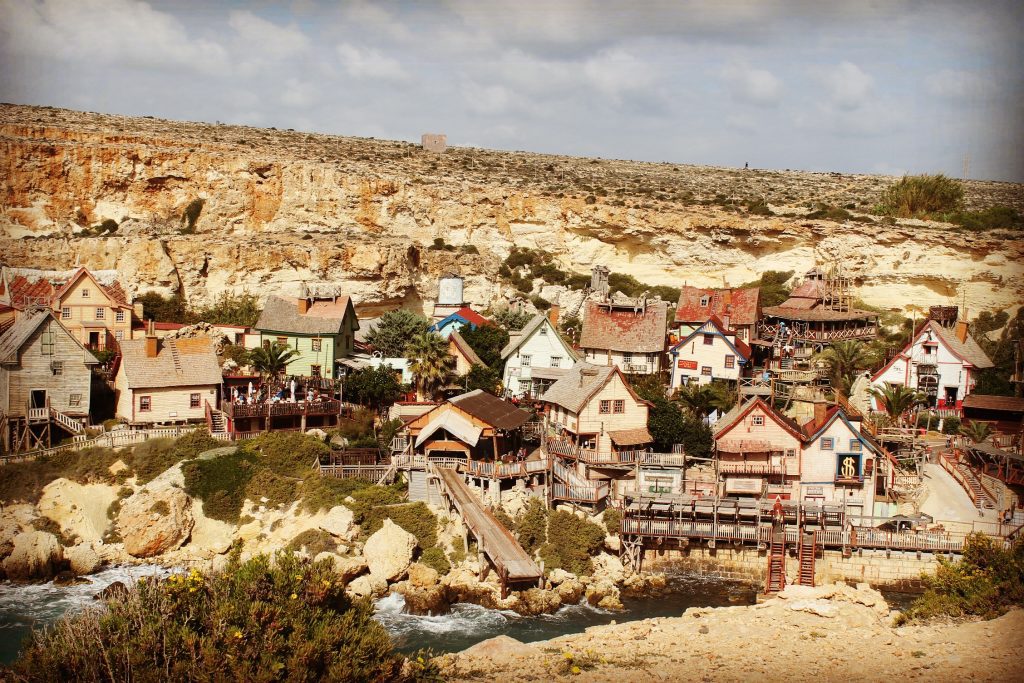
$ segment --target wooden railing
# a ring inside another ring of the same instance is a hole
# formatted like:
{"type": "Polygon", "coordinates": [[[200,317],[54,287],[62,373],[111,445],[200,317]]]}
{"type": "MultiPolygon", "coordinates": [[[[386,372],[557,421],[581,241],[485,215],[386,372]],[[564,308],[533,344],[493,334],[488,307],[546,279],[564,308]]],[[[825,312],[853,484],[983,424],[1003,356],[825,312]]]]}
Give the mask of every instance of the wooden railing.
{"type": "Polygon", "coordinates": [[[72,442],[55,447],[20,453],[9,454],[0,456],[0,465],[18,462],[32,461],[38,458],[95,447],[118,448],[143,442],[151,438],[178,438],[195,430],[197,426],[183,426],[181,427],[145,429],[137,430],[123,429],[104,433],[90,439],[84,435],[78,435],[73,438],[72,442]]]}
{"type": "Polygon", "coordinates": [[[53,419],[71,433],[75,435],[83,434],[84,430],[82,423],[55,409],[51,408],[50,413],[51,418],[53,419]]]}
{"type": "Polygon", "coordinates": [[[719,460],[718,465],[719,472],[725,474],[777,475],[796,474],[795,462],[792,473],[787,463],[774,464],[769,462],[736,462],[719,460]]]}
{"type": "Polygon", "coordinates": [[[561,482],[555,481],[552,485],[552,498],[556,500],[562,500],[590,504],[596,504],[604,500],[608,497],[609,489],[608,484],[601,484],[597,486],[583,486],[566,484],[561,482]]]}
{"type": "Polygon", "coordinates": [[[533,474],[547,472],[547,461],[543,460],[524,461],[512,463],[489,462],[470,460],[465,465],[464,469],[467,474],[474,477],[501,478],[527,477],[533,474]]]}
{"type": "Polygon", "coordinates": [[[342,413],[342,401],[330,399],[326,400],[308,402],[304,401],[296,402],[261,403],[251,405],[226,402],[223,406],[223,411],[230,417],[234,419],[240,418],[313,415],[337,415],[342,413]]]}

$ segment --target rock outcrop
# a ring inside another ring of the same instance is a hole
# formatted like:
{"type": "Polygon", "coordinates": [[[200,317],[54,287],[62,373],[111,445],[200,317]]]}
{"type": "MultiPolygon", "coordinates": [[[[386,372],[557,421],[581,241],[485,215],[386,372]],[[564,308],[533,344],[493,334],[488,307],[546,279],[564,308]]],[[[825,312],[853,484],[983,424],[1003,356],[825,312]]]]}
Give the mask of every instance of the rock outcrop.
{"type": "Polygon", "coordinates": [[[64,557],[67,561],[70,569],[76,575],[85,575],[90,574],[98,570],[102,564],[102,560],[99,555],[93,548],[91,544],[84,543],[80,543],[64,550],[64,557]]]}
{"type": "Polygon", "coordinates": [[[102,484],[82,484],[62,478],[53,481],[44,488],[39,501],[36,506],[39,514],[56,522],[67,537],[75,537],[84,542],[96,542],[101,540],[109,527],[111,522],[107,515],[110,504],[117,499],[117,491],[114,487],[102,484]]]}
{"type": "Polygon", "coordinates": [[[150,486],[134,494],[123,502],[117,521],[118,530],[124,542],[124,550],[133,557],[144,558],[152,557],[180,547],[190,535],[195,522],[191,512],[192,500],[183,490],[174,486],[150,486]]]}
{"type": "Polygon", "coordinates": [[[417,541],[414,536],[392,522],[389,518],[385,518],[382,527],[368,538],[363,548],[363,555],[366,559],[371,576],[390,582],[395,581],[402,577],[410,566],[417,541]]]}
{"type": "Polygon", "coordinates": [[[358,528],[354,521],[354,517],[352,511],[348,508],[344,506],[335,506],[329,510],[325,516],[319,521],[319,528],[342,540],[349,541],[353,540],[358,532],[358,528]]]}
{"type": "Polygon", "coordinates": [[[10,580],[35,580],[52,578],[59,570],[64,558],[63,549],[58,540],[53,534],[41,531],[25,531],[14,537],[12,550],[3,563],[4,572],[10,580]]]}

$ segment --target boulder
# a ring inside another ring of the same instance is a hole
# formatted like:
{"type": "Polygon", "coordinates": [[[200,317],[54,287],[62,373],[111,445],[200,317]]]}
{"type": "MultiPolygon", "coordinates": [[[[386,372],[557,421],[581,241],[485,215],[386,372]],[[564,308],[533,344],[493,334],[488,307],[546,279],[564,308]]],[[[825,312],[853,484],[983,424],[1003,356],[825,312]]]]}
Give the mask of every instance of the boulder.
{"type": "Polygon", "coordinates": [[[574,578],[560,583],[554,590],[563,604],[578,604],[586,592],[586,585],[578,579],[574,578]]]}
{"type": "Polygon", "coordinates": [[[417,538],[386,518],[380,530],[371,535],[364,545],[363,553],[372,576],[376,577],[388,582],[396,581],[406,572],[412,560],[413,552],[417,544],[417,538]]]}
{"type": "Polygon", "coordinates": [[[93,599],[102,601],[111,600],[116,600],[121,599],[127,595],[129,590],[126,584],[120,581],[115,581],[94,595],[93,599]]]}
{"type": "Polygon", "coordinates": [[[44,488],[37,506],[39,514],[52,520],[58,524],[65,535],[71,537],[77,536],[81,542],[93,542],[100,541],[109,528],[110,521],[107,516],[108,507],[117,499],[117,491],[114,487],[103,484],[89,484],[83,485],[70,480],[61,478],[53,481],[44,488]]]}
{"type": "Polygon", "coordinates": [[[586,589],[585,596],[589,604],[606,609],[622,609],[622,605],[619,596],[620,595],[618,587],[606,578],[592,582],[586,589]]]}
{"type": "Polygon", "coordinates": [[[593,568],[593,575],[595,579],[605,579],[613,583],[618,583],[622,582],[625,576],[625,570],[623,565],[619,559],[612,555],[603,552],[592,558],[593,568]]]}
{"type": "Polygon", "coordinates": [[[70,569],[75,575],[84,575],[93,573],[102,565],[102,561],[98,553],[94,550],[90,544],[81,543],[70,548],[64,549],[64,557],[68,561],[70,569]]]}
{"type": "Polygon", "coordinates": [[[447,587],[437,584],[427,587],[418,586],[409,581],[403,581],[394,585],[394,590],[402,595],[405,600],[405,609],[408,613],[423,615],[437,615],[449,613],[451,604],[448,596],[448,591],[447,587]]]}
{"type": "Polygon", "coordinates": [[[577,580],[578,577],[572,573],[560,568],[556,568],[549,573],[548,579],[553,586],[556,586],[569,581],[577,580]]]}
{"type": "Polygon", "coordinates": [[[382,578],[376,577],[372,574],[368,574],[358,577],[346,586],[346,592],[353,597],[371,597],[381,595],[387,590],[387,582],[382,578]]]}
{"type": "Polygon", "coordinates": [[[319,528],[338,538],[345,540],[350,541],[354,538],[357,532],[352,511],[347,507],[338,505],[330,509],[319,524],[319,528]]]}
{"type": "Polygon", "coordinates": [[[532,646],[523,643],[508,636],[500,635],[478,643],[459,654],[469,657],[478,657],[491,660],[504,660],[522,657],[533,657],[538,654],[538,650],[532,646]]]}
{"type": "Polygon", "coordinates": [[[343,557],[333,553],[327,552],[321,552],[313,559],[317,562],[328,559],[333,562],[335,571],[339,576],[341,581],[347,584],[357,577],[366,572],[368,567],[364,558],[360,556],[350,557],[343,557]]]}
{"type": "Polygon", "coordinates": [[[408,569],[408,578],[411,585],[420,588],[429,588],[438,584],[439,578],[439,573],[433,568],[417,562],[411,564],[408,569]]]}
{"type": "Polygon", "coordinates": [[[556,592],[542,590],[535,587],[519,593],[518,603],[512,607],[517,613],[527,616],[535,616],[555,612],[563,605],[562,600],[556,592]]]}
{"type": "Polygon", "coordinates": [[[206,558],[227,553],[234,539],[235,525],[208,517],[204,513],[203,501],[195,500],[192,505],[191,511],[194,522],[186,549],[190,550],[192,555],[199,558],[206,558]]]}
{"type": "Polygon", "coordinates": [[[55,535],[40,531],[26,531],[15,536],[12,551],[2,564],[8,578],[14,580],[47,580],[54,576],[64,558],[63,549],[55,535]]]}
{"type": "Polygon", "coordinates": [[[72,586],[92,583],[89,580],[79,577],[72,571],[65,570],[57,573],[53,579],[53,584],[57,586],[72,586]]]}
{"type": "Polygon", "coordinates": [[[191,507],[191,499],[182,489],[169,485],[154,487],[148,487],[126,499],[121,508],[117,521],[118,530],[124,542],[125,551],[135,557],[145,558],[158,555],[181,546],[190,536],[194,523],[191,507]]]}

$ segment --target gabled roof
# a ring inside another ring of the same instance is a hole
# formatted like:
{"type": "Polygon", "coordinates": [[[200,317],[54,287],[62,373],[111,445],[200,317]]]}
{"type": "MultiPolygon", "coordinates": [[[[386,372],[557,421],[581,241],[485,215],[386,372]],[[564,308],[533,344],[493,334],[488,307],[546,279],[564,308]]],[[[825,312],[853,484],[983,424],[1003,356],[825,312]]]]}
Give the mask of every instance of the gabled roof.
{"type": "Polygon", "coordinates": [[[508,358],[513,353],[524,343],[533,336],[542,325],[546,325],[550,328],[566,350],[569,357],[574,360],[578,357],[570,346],[569,346],[550,322],[545,314],[536,314],[526,325],[523,329],[517,332],[510,332],[510,339],[507,345],[502,349],[501,356],[504,359],[508,358]]]}
{"type": "Polygon", "coordinates": [[[826,415],[826,419],[812,431],[808,429],[803,440],[806,444],[812,442],[819,438],[835,421],[841,420],[856,437],[872,451],[877,454],[882,454],[883,450],[876,444],[876,442],[865,434],[851,422],[841,407],[837,406],[832,406],[826,415]]]}
{"type": "Polygon", "coordinates": [[[30,302],[44,302],[50,306],[72,286],[84,276],[91,278],[116,307],[130,307],[131,303],[118,278],[118,272],[114,270],[89,270],[83,266],[72,270],[57,271],[28,268],[4,268],[4,275],[9,284],[9,300],[14,307],[20,309],[30,302]]]}
{"type": "Polygon", "coordinates": [[[765,414],[796,439],[804,440],[805,434],[801,427],[794,421],[778,411],[759,397],[753,397],[748,402],[737,408],[732,409],[716,422],[714,426],[714,438],[718,439],[741,422],[743,418],[759,406],[765,414]]]}
{"type": "Polygon", "coordinates": [[[912,347],[929,331],[934,332],[934,337],[944,344],[947,349],[961,360],[979,369],[992,368],[993,364],[978,343],[968,334],[965,341],[961,342],[956,336],[955,330],[949,329],[944,327],[934,320],[928,320],[918,331],[905,347],[872,376],[872,382],[878,381],[887,370],[898,360],[909,360],[912,347]]]}
{"type": "Polygon", "coordinates": [[[680,295],[675,314],[675,322],[696,324],[707,320],[711,315],[730,316],[730,323],[734,325],[755,325],[760,314],[760,292],[758,287],[739,289],[705,289],[684,285],[680,290],[680,295]],[[707,304],[701,305],[702,298],[707,298],[707,304]]]}
{"type": "Polygon", "coordinates": [[[306,314],[301,314],[298,309],[298,300],[273,296],[269,296],[255,328],[262,331],[289,333],[303,335],[339,335],[344,329],[343,323],[348,312],[355,316],[354,308],[349,297],[345,296],[329,301],[314,301],[306,314]]]}
{"type": "Polygon", "coordinates": [[[455,330],[449,337],[449,343],[455,344],[459,351],[470,365],[485,365],[478,355],[459,332],[455,330]]]}
{"type": "Polygon", "coordinates": [[[99,363],[97,359],[63,326],[50,309],[40,309],[22,314],[0,337],[0,364],[16,364],[19,360],[19,354],[22,348],[36,332],[48,319],[52,319],[67,336],[76,342],[83,354],[83,362],[90,365],[99,363]]]}
{"type": "Polygon", "coordinates": [[[682,339],[669,350],[675,354],[679,348],[683,346],[699,334],[702,335],[708,333],[708,325],[712,326],[722,337],[726,343],[742,360],[746,361],[750,359],[751,355],[751,349],[749,345],[743,341],[736,338],[736,332],[733,330],[728,330],[718,316],[712,316],[686,337],[682,339]]]}
{"type": "MultiPolygon", "coordinates": [[[[856,309],[845,311],[839,311],[828,308],[814,307],[807,307],[802,303],[793,307],[787,307],[788,302],[784,302],[783,305],[763,308],[763,312],[765,316],[794,320],[815,322],[820,321],[838,321],[861,320],[878,318],[878,313],[856,309]]],[[[816,307],[818,302],[813,302],[816,307]]],[[[806,302],[801,298],[800,302],[806,302]]]]}
{"type": "Polygon", "coordinates": [[[428,330],[437,332],[453,322],[460,322],[475,328],[484,325],[491,324],[491,322],[469,307],[463,307],[432,324],[428,330]]]}
{"type": "Polygon", "coordinates": [[[469,420],[455,411],[449,410],[439,412],[419,433],[415,441],[415,447],[419,447],[432,435],[441,428],[471,446],[475,446],[479,440],[482,430],[479,426],[475,425],[469,420]]]}
{"type": "Polygon", "coordinates": [[[545,392],[541,398],[544,402],[559,405],[574,413],[579,413],[592,398],[617,375],[634,400],[647,403],[636,394],[617,366],[598,366],[580,360],[561,378],[554,382],[545,392]]]}
{"type": "Polygon", "coordinates": [[[183,339],[163,339],[158,341],[158,354],[152,358],[146,356],[146,339],[121,341],[122,356],[119,373],[124,373],[129,388],[133,389],[204,386],[221,384],[222,377],[213,342],[208,336],[183,339]]]}
{"type": "Polygon", "coordinates": [[[667,302],[652,300],[647,302],[642,312],[638,308],[593,301],[587,302],[580,340],[580,348],[643,353],[663,352],[665,345],[667,322],[667,302]]]}
{"type": "Polygon", "coordinates": [[[449,398],[450,402],[465,412],[497,429],[506,430],[514,430],[532,418],[530,413],[517,407],[511,403],[480,389],[449,398]]]}
{"type": "Polygon", "coordinates": [[[963,399],[962,405],[964,409],[969,408],[1020,413],[1024,413],[1024,398],[1020,398],[1011,396],[987,395],[981,394],[970,394],[963,399]]]}

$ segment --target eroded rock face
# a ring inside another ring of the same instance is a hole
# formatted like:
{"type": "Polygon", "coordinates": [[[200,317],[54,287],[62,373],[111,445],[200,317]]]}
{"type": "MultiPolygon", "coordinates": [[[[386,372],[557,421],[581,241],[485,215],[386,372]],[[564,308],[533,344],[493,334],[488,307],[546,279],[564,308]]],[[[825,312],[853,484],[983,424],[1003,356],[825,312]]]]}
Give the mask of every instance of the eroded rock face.
{"type": "Polygon", "coordinates": [[[14,580],[47,580],[57,573],[64,558],[63,550],[57,538],[52,534],[40,531],[25,531],[14,537],[12,550],[3,563],[3,568],[8,578],[14,580]]]}
{"type": "Polygon", "coordinates": [[[64,550],[64,557],[68,562],[70,570],[77,575],[85,575],[90,574],[98,570],[102,564],[102,560],[90,544],[81,543],[64,550]]]}
{"type": "Polygon", "coordinates": [[[191,498],[181,489],[172,485],[145,489],[134,494],[123,502],[117,521],[117,528],[124,542],[124,550],[132,556],[141,558],[150,557],[178,548],[189,538],[194,524],[191,508],[191,498]]]}
{"type": "Polygon", "coordinates": [[[348,508],[344,506],[335,506],[328,511],[326,515],[319,523],[319,528],[340,539],[350,541],[357,535],[357,528],[354,522],[353,512],[348,508]]]}
{"type": "Polygon", "coordinates": [[[99,542],[111,524],[107,516],[107,510],[111,503],[117,499],[117,492],[114,487],[101,484],[82,484],[66,479],[56,479],[44,488],[37,506],[39,514],[53,520],[59,524],[63,533],[69,537],[76,536],[83,542],[99,542]]]}
{"type": "Polygon", "coordinates": [[[313,559],[317,562],[326,559],[331,560],[334,566],[335,571],[339,574],[340,580],[345,583],[349,583],[369,569],[364,558],[360,556],[350,557],[343,557],[334,553],[326,552],[321,552],[313,559]]]}
{"type": "Polygon", "coordinates": [[[410,566],[417,541],[415,537],[398,526],[389,519],[385,519],[380,530],[371,535],[364,545],[363,552],[371,575],[389,582],[395,581],[402,577],[410,566]]]}

